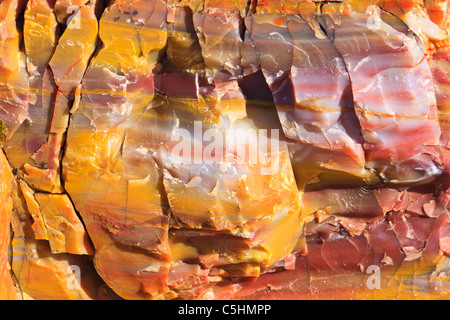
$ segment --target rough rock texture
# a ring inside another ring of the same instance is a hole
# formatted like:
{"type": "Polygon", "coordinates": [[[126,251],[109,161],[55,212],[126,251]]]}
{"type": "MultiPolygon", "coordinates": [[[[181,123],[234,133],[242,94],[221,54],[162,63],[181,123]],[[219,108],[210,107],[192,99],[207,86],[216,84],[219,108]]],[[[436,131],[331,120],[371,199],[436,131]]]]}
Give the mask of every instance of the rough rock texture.
{"type": "Polygon", "coordinates": [[[0,250],[0,299],[450,299],[450,78],[449,1],[345,0],[341,1],[209,0],[4,0],[0,2],[0,250]]]}

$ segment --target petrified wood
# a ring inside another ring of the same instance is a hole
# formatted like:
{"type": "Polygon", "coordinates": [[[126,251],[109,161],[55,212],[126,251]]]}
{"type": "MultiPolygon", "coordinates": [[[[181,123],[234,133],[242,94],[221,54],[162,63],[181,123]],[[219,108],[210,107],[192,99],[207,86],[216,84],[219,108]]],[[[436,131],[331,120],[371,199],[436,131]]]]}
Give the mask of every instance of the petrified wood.
{"type": "Polygon", "coordinates": [[[0,299],[450,299],[450,79],[449,0],[345,0],[339,1],[199,0],[0,0],[0,251],[0,299]]]}

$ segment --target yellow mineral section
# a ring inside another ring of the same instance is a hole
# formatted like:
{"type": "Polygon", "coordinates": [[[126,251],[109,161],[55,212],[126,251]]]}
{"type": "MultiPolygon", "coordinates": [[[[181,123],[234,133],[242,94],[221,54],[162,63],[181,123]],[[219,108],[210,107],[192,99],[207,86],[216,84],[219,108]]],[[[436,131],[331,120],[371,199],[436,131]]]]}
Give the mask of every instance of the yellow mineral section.
{"type": "Polygon", "coordinates": [[[3,226],[0,233],[0,299],[4,300],[7,299],[17,299],[18,297],[10,275],[11,268],[9,260],[9,250],[8,250],[10,238],[10,222],[13,208],[12,195],[12,182],[14,178],[7,160],[3,152],[0,152],[0,203],[2,204],[0,207],[0,224],[3,226]]]}

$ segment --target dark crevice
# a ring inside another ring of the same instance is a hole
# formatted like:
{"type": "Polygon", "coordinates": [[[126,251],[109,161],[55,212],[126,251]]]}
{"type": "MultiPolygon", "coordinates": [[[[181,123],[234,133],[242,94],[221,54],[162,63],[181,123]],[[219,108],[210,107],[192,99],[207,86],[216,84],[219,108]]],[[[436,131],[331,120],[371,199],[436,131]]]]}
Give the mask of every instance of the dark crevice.
{"type": "MultiPolygon", "coordinates": [[[[326,25],[326,21],[322,14],[322,10],[324,3],[321,3],[319,8],[318,11],[320,12],[316,12],[316,19],[317,17],[319,27],[323,34],[328,36],[332,43],[334,40],[334,28],[327,30],[326,25]]],[[[331,20],[331,18],[329,17],[327,18],[331,20]]]]}
{"type": "MultiPolygon", "coordinates": [[[[66,194],[68,198],[72,205],[77,216],[83,227],[86,232],[85,233],[88,238],[90,243],[92,246],[92,248],[95,248],[94,243],[91,238],[91,236],[87,229],[87,227],[79,211],[78,211],[74,201],[73,200],[70,195],[65,188],[63,184],[63,188],[67,191],[65,191],[65,196],[66,194]]],[[[62,173],[61,175],[62,185],[64,182],[62,178],[62,173]]]]}
{"type": "MultiPolygon", "coordinates": [[[[347,100],[349,104],[345,110],[344,115],[341,115],[341,122],[345,130],[350,134],[348,135],[352,137],[355,135],[349,133],[356,132],[357,136],[361,140],[360,142],[363,146],[364,140],[361,125],[355,109],[355,102],[353,94],[353,84],[347,64],[342,54],[334,43],[335,39],[336,25],[332,28],[328,29],[325,23],[325,18],[321,19],[318,19],[319,24],[324,33],[328,38],[333,47],[334,47],[339,59],[341,60],[348,76],[349,86],[346,90],[347,90],[347,100]],[[353,123],[358,123],[359,127],[354,129],[353,123]],[[347,126],[344,120],[347,118],[349,119],[349,123],[347,126]],[[356,119],[356,121],[351,121],[350,118],[354,120],[356,119]]],[[[382,179],[376,172],[378,178],[373,181],[365,181],[368,183],[374,185],[379,185],[382,179]]],[[[317,14],[322,17],[322,5],[321,7],[321,11],[317,14]]],[[[369,171],[371,170],[365,164],[364,168],[369,171]]],[[[331,17],[328,17],[333,24],[334,22],[331,17]]],[[[367,155],[366,149],[364,150],[365,158],[367,155]]]]}
{"type": "MultiPolygon", "coordinates": [[[[73,200],[70,194],[67,190],[65,184],[66,182],[64,178],[64,167],[63,163],[68,146],[68,134],[72,117],[70,114],[70,110],[73,106],[74,100],[69,101],[69,114],[67,126],[60,152],[60,167],[59,165],[61,185],[70,201],[78,217],[81,222],[92,245],[94,248],[94,243],[91,238],[84,221],[73,200]]],[[[86,65],[83,75],[81,79],[80,84],[82,84],[86,73],[90,66],[92,61],[97,55],[102,48],[103,44],[99,35],[99,31],[98,29],[96,46],[93,52],[86,65]]],[[[98,18],[99,20],[103,13],[106,8],[105,4],[98,12],[99,14],[98,18]]],[[[106,1],[102,1],[104,5],[106,1]]]]}
{"type": "Polygon", "coordinates": [[[169,227],[173,223],[171,222],[176,220],[171,209],[170,202],[169,204],[168,194],[164,184],[164,175],[163,164],[156,158],[158,157],[153,157],[154,160],[158,170],[158,179],[157,188],[159,192],[160,198],[160,204],[163,211],[163,215],[168,218],[166,222],[169,227]]]}
{"type": "MultiPolygon", "coordinates": [[[[70,126],[72,115],[71,117],[70,111],[73,105],[75,97],[73,100],[69,102],[71,105],[69,108],[69,113],[68,122],[65,134],[65,138],[64,138],[60,153],[60,172],[61,184],[66,191],[63,171],[63,163],[64,159],[67,149],[67,137],[70,126]]],[[[86,65],[83,75],[81,79],[80,84],[81,85],[86,74],[91,65],[91,63],[95,57],[96,57],[103,46],[103,43],[99,35],[99,30],[98,30],[96,42],[96,46],[86,65]]],[[[103,7],[100,11],[100,17],[106,8],[107,7],[103,7]]],[[[70,199],[70,195],[66,192],[69,197],[70,199]]],[[[54,79],[53,75],[52,77],[53,81],[54,79]]],[[[49,70],[52,72],[50,67],[49,70]]],[[[98,22],[99,24],[99,19],[98,22]]]]}
{"type": "Polygon", "coordinates": [[[247,29],[246,30],[245,19],[246,17],[254,13],[254,6],[256,7],[255,2],[256,4],[256,0],[248,0],[245,8],[244,9],[244,15],[240,17],[240,26],[239,24],[240,35],[241,41],[244,42],[245,40],[245,36],[247,29]]]}
{"type": "Polygon", "coordinates": [[[252,14],[256,13],[256,8],[258,4],[258,0],[249,0],[247,3],[247,16],[248,14],[252,14]]]}
{"type": "MultiPolygon", "coordinates": [[[[25,18],[24,19],[26,5],[23,9],[23,10],[17,13],[16,22],[16,28],[20,35],[23,35],[24,26],[24,22],[25,18]]],[[[21,36],[19,41],[19,47],[20,47],[23,52],[24,50],[24,38],[25,37],[21,36]]]]}
{"type": "Polygon", "coordinates": [[[410,29],[408,25],[399,17],[395,14],[387,10],[382,7],[379,7],[381,12],[380,16],[381,20],[397,31],[401,33],[410,38],[413,38],[421,49],[425,52],[428,50],[425,48],[423,43],[421,43],[420,36],[410,29]]]}
{"type": "Polygon", "coordinates": [[[240,17],[239,24],[239,32],[241,41],[244,42],[245,40],[245,35],[247,30],[246,27],[244,20],[244,18],[240,17]]]}

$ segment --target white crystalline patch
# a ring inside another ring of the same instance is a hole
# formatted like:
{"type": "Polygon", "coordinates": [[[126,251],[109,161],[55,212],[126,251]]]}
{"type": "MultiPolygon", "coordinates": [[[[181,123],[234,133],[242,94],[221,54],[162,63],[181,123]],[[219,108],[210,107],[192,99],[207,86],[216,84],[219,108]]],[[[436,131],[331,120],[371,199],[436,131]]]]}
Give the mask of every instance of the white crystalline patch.
{"type": "Polygon", "coordinates": [[[380,140],[376,132],[367,130],[364,130],[363,133],[364,138],[366,142],[373,144],[376,144],[380,142],[380,140]]]}
{"type": "Polygon", "coordinates": [[[139,153],[143,155],[146,155],[148,152],[148,150],[144,147],[142,146],[138,148],[135,150],[138,154],[139,153]]]}
{"type": "Polygon", "coordinates": [[[370,5],[367,9],[366,13],[369,15],[366,24],[367,24],[367,28],[371,30],[377,30],[381,28],[381,24],[380,11],[379,7],[374,5],[370,5]]]}
{"type": "Polygon", "coordinates": [[[359,70],[358,69],[366,63],[372,60],[373,59],[369,56],[362,59],[362,60],[358,62],[358,64],[354,67],[353,71],[355,72],[359,70]]]}
{"type": "Polygon", "coordinates": [[[37,100],[37,95],[32,93],[30,93],[29,96],[29,104],[34,105],[36,104],[37,100]]]}
{"type": "Polygon", "coordinates": [[[201,184],[202,180],[203,179],[199,176],[195,176],[191,178],[189,182],[185,185],[186,187],[191,188],[196,187],[201,184]]]}
{"type": "Polygon", "coordinates": [[[274,38],[278,38],[276,37],[283,39],[283,37],[284,36],[280,35],[280,33],[273,31],[274,32],[270,32],[269,35],[270,36],[274,38]]]}
{"type": "Polygon", "coordinates": [[[437,41],[445,39],[447,36],[445,32],[438,26],[428,19],[418,16],[414,11],[410,11],[405,15],[406,23],[415,33],[419,35],[424,34],[428,38],[433,41],[437,41]]]}
{"type": "Polygon", "coordinates": [[[114,108],[115,104],[110,104],[114,115],[116,115],[118,114],[122,116],[130,114],[133,108],[133,106],[132,104],[127,102],[127,103],[122,104],[120,108],[114,108]]]}
{"type": "Polygon", "coordinates": [[[37,70],[37,66],[32,63],[28,61],[27,64],[27,69],[29,73],[32,73],[36,71],[37,70]]]}
{"type": "Polygon", "coordinates": [[[159,272],[162,265],[160,262],[155,262],[153,263],[147,267],[142,269],[137,272],[139,274],[147,272],[159,272]]]}

